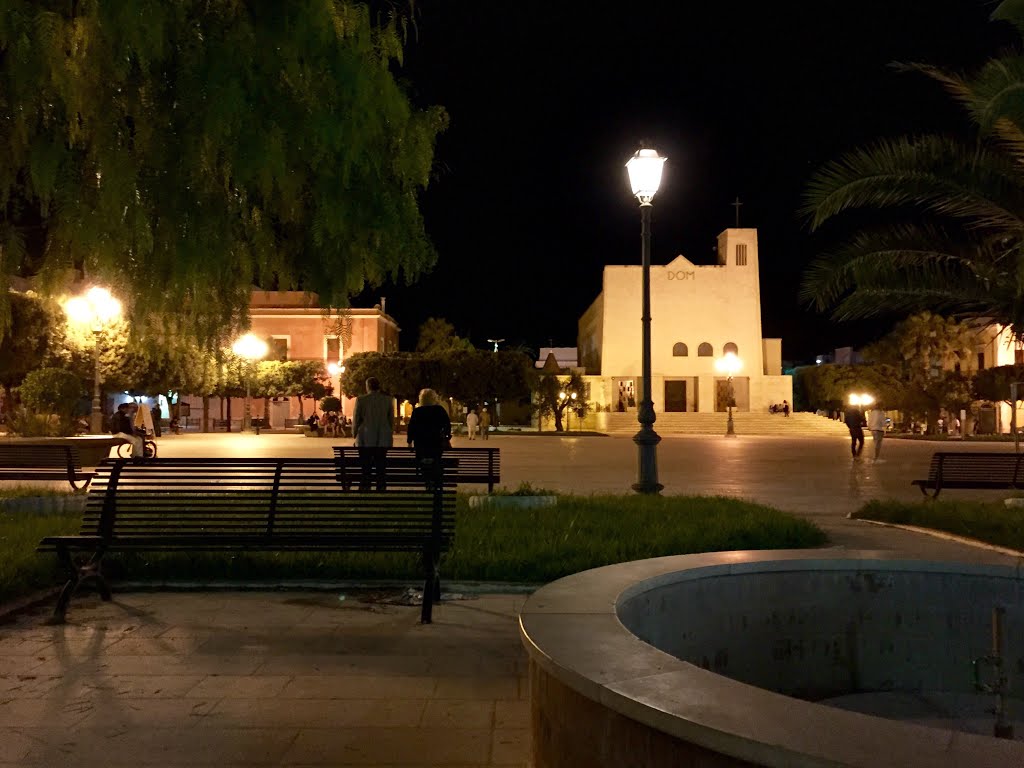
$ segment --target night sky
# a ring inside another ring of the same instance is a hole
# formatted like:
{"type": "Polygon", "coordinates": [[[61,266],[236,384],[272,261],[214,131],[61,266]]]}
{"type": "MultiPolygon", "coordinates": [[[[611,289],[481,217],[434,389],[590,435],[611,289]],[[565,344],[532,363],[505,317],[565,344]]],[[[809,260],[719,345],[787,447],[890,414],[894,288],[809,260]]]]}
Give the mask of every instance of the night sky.
{"type": "Polygon", "coordinates": [[[452,122],[436,148],[436,176],[422,200],[428,231],[440,254],[436,270],[413,286],[385,286],[358,297],[357,305],[373,304],[380,294],[402,327],[401,348],[412,349],[420,322],[430,316],[445,317],[480,348],[488,338],[506,338],[505,346],[575,346],[578,317],[600,292],[602,265],[640,263],[639,209],[629,190],[624,164],[643,139],[669,159],[654,209],[652,263],[662,265],[681,253],[697,263],[714,263],[715,236],[734,222],[733,198],[742,199],[741,224],[759,229],[763,334],[783,339],[783,359],[796,361],[879,336],[898,318],[870,323],[836,323],[797,302],[802,269],[842,231],[812,235],[796,214],[809,173],[843,151],[878,138],[925,131],[968,132],[963,116],[936,84],[920,75],[895,72],[889,63],[919,61],[967,71],[1014,40],[1011,28],[986,20],[994,5],[976,0],[862,0],[858,3],[808,2],[698,4],[670,0],[620,5],[618,10],[598,10],[603,4],[533,0],[500,3],[477,0],[429,0],[417,3],[418,24],[400,72],[416,104],[443,104],[452,122]]]}

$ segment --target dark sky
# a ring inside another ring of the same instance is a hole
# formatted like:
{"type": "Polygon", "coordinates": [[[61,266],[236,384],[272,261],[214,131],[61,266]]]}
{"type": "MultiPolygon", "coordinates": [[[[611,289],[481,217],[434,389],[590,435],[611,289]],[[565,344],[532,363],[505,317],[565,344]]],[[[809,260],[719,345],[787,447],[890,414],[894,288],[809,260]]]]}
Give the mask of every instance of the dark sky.
{"type": "Polygon", "coordinates": [[[694,3],[672,0],[617,5],[553,0],[428,0],[418,3],[418,27],[401,72],[416,103],[444,105],[452,124],[437,144],[436,177],[421,201],[428,229],[440,255],[436,270],[413,286],[385,286],[359,298],[366,305],[387,294],[387,309],[402,325],[402,348],[414,346],[419,325],[427,316],[445,317],[480,347],[490,338],[505,338],[506,344],[575,346],[577,319],[598,293],[604,264],[640,263],[639,211],[629,191],[624,164],[643,138],[668,159],[663,185],[654,202],[652,262],[663,265],[680,252],[697,263],[711,263],[716,235],[734,221],[733,198],[742,199],[741,225],[759,228],[763,335],[783,338],[783,358],[802,361],[835,347],[868,341],[893,323],[837,324],[797,303],[800,274],[817,250],[835,239],[810,234],[797,216],[801,193],[812,170],[841,152],[881,137],[935,130],[965,133],[964,120],[939,87],[920,75],[893,72],[893,61],[934,63],[956,70],[970,69],[1014,39],[1008,27],[986,21],[994,5],[976,0],[862,0],[857,2],[694,3]]]}

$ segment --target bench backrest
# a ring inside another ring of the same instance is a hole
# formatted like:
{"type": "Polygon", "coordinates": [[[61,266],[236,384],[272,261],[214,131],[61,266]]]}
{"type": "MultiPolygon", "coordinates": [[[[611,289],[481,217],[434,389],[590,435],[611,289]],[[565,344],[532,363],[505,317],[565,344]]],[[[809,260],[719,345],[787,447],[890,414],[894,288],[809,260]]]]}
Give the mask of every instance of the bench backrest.
{"type": "MultiPolygon", "coordinates": [[[[500,450],[496,448],[452,448],[445,450],[442,456],[445,481],[457,483],[484,483],[492,485],[500,482],[500,450]]],[[[420,482],[414,453],[405,448],[392,448],[387,451],[386,463],[389,484],[394,477],[394,482],[420,482]]],[[[349,446],[334,446],[333,451],[342,473],[351,480],[359,474],[360,468],[358,448],[349,446]]]]}
{"type": "Polygon", "coordinates": [[[0,444],[0,467],[24,469],[33,468],[56,469],[80,469],[81,466],[76,446],[58,444],[40,445],[0,444]]]}
{"type": "Polygon", "coordinates": [[[935,452],[929,468],[929,482],[936,482],[941,474],[942,484],[961,482],[974,482],[978,481],[1009,485],[1024,484],[1024,454],[1004,453],[935,452]]]}
{"type": "Polygon", "coordinates": [[[328,459],[160,459],[137,464],[124,460],[109,460],[101,464],[88,496],[81,531],[83,535],[117,536],[120,540],[138,536],[195,537],[196,541],[245,537],[282,538],[322,537],[326,543],[346,538],[407,540],[411,546],[434,537],[442,550],[447,549],[454,534],[455,493],[452,487],[431,493],[423,486],[368,493],[344,492],[338,482],[335,461],[328,459]]]}

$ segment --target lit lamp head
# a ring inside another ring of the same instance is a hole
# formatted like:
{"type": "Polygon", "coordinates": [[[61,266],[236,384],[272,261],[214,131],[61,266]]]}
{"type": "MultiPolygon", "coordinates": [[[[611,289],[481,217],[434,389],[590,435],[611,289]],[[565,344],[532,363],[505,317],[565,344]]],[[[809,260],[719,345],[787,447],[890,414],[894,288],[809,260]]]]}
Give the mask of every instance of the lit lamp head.
{"type": "Polygon", "coordinates": [[[848,401],[851,406],[857,406],[863,404],[862,399],[862,395],[858,393],[851,393],[849,396],[848,401]]]}
{"type": "Polygon", "coordinates": [[[860,399],[860,404],[863,406],[870,406],[874,404],[875,400],[873,396],[869,394],[861,394],[860,399]]]}
{"type": "Polygon", "coordinates": [[[264,358],[268,352],[268,346],[265,341],[251,333],[248,333],[238,339],[232,346],[232,351],[237,355],[251,361],[264,358]]]}
{"type": "Polygon", "coordinates": [[[72,322],[90,326],[93,331],[98,332],[105,326],[113,322],[121,315],[122,309],[121,302],[112,296],[109,290],[94,285],[84,296],[71,298],[64,305],[65,313],[72,322]]]}
{"type": "Polygon", "coordinates": [[[650,149],[639,149],[626,164],[632,191],[642,205],[649,205],[660,185],[664,164],[667,158],[659,156],[656,150],[650,149]]]}
{"type": "Polygon", "coordinates": [[[564,400],[566,397],[566,393],[563,391],[559,393],[559,400],[564,400]]]}
{"type": "Polygon", "coordinates": [[[724,356],[715,361],[715,366],[718,371],[730,377],[734,376],[742,367],[742,362],[738,356],[732,352],[727,352],[724,356]]]}
{"type": "Polygon", "coordinates": [[[328,373],[332,376],[335,376],[344,371],[344,367],[335,362],[330,362],[327,366],[328,373]]]}
{"type": "Polygon", "coordinates": [[[576,400],[578,395],[577,394],[576,392],[572,392],[570,396],[572,400],[576,400]]]}

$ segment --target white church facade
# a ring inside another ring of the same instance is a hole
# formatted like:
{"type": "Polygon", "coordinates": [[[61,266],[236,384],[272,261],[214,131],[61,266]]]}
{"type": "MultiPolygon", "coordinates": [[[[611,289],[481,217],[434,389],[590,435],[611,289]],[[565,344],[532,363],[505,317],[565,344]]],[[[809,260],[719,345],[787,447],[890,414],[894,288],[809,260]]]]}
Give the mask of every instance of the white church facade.
{"type": "MultiPolygon", "coordinates": [[[[781,374],[781,339],[762,338],[757,229],[747,228],[726,229],[718,236],[717,265],[695,265],[681,255],[667,265],[650,267],[652,396],[656,413],[725,411],[728,401],[728,377],[716,369],[716,362],[728,352],[736,353],[743,365],[732,381],[737,411],[767,411],[771,404],[792,403],[792,377],[781,374]]],[[[604,410],[634,411],[640,398],[642,361],[641,323],[642,289],[642,266],[609,265],[604,267],[602,292],[580,318],[578,328],[579,366],[584,369],[590,388],[590,400],[604,410]]]]}

